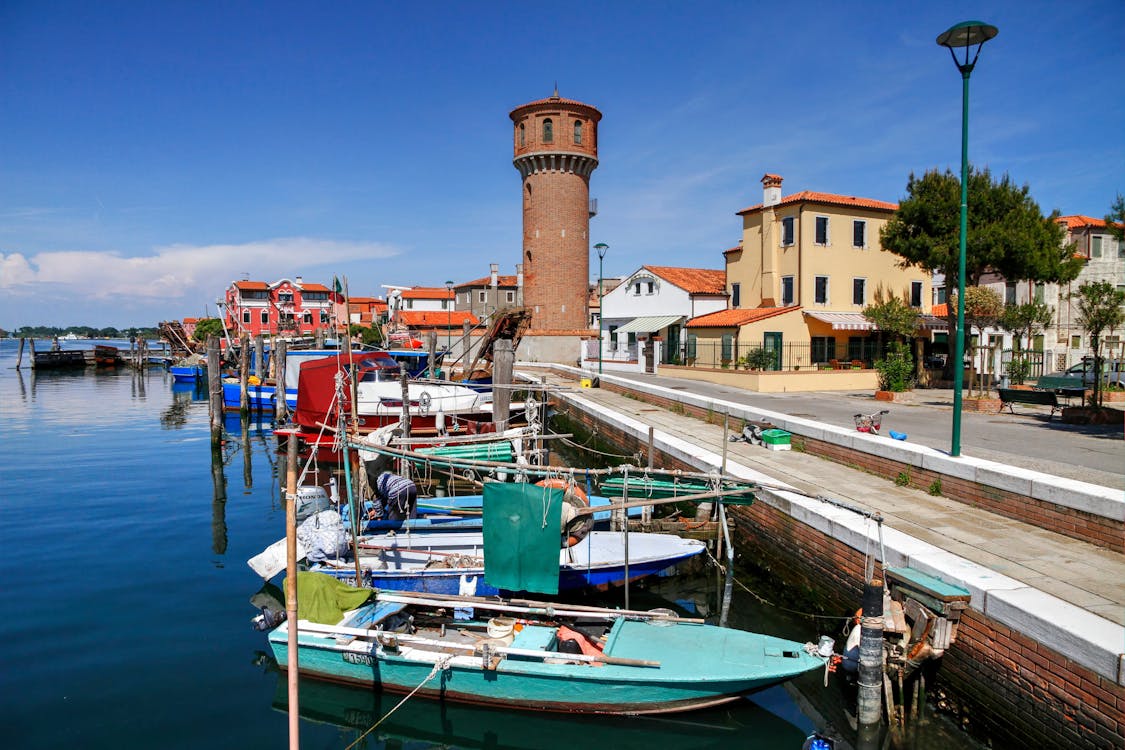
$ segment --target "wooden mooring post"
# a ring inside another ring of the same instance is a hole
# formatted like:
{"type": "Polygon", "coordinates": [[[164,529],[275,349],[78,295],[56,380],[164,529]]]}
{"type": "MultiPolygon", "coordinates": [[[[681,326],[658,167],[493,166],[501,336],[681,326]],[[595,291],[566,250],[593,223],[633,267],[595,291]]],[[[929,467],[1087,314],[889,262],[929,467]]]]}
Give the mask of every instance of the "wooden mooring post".
{"type": "Polygon", "coordinates": [[[860,725],[875,725],[881,723],[882,709],[882,695],[885,671],[884,665],[883,606],[883,580],[873,575],[865,585],[862,603],[861,634],[859,660],[857,710],[857,720],[860,725]]]}
{"type": "Polygon", "coordinates": [[[493,419],[497,433],[507,429],[510,417],[511,387],[513,377],[514,353],[511,340],[505,339],[497,339],[494,345],[493,372],[493,419]]]}
{"type": "Polygon", "coordinates": [[[223,427],[223,398],[221,376],[219,339],[213,335],[208,337],[207,344],[207,374],[210,414],[211,441],[213,446],[221,443],[223,427]]]}
{"type": "Polygon", "coordinates": [[[299,711],[298,630],[297,554],[296,513],[298,458],[298,441],[294,434],[287,443],[287,477],[285,498],[286,518],[286,563],[285,594],[288,636],[287,641],[287,672],[289,735],[289,747],[293,750],[299,750],[299,730],[300,722],[299,711]]]}
{"type": "Polygon", "coordinates": [[[21,367],[25,343],[27,339],[20,337],[19,344],[17,356],[17,360],[15,365],[15,369],[19,370],[21,367]]]}
{"type": "Polygon", "coordinates": [[[254,348],[254,352],[253,373],[262,381],[266,379],[268,370],[264,350],[264,340],[262,335],[258,334],[254,338],[253,344],[254,348]]]}
{"type": "Polygon", "coordinates": [[[250,365],[250,342],[249,335],[244,333],[240,338],[239,365],[239,378],[240,390],[239,413],[245,419],[249,412],[249,396],[248,392],[250,365]]]}
{"type": "Polygon", "coordinates": [[[272,342],[273,350],[270,356],[273,362],[275,386],[275,421],[279,424],[283,424],[287,417],[286,388],[286,375],[287,343],[283,338],[272,342]]]}

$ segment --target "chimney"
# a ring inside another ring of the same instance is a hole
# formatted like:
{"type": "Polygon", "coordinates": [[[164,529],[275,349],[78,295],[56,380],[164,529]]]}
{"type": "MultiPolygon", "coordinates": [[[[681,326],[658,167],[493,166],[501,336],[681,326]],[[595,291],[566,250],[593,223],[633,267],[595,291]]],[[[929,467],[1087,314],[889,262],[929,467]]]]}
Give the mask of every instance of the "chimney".
{"type": "Polygon", "coordinates": [[[515,268],[516,270],[516,284],[518,288],[522,290],[524,284],[523,271],[523,264],[516,264],[515,268]]]}
{"type": "Polygon", "coordinates": [[[782,176],[768,173],[762,177],[761,181],[763,185],[763,208],[779,204],[781,199],[782,176]]]}
{"type": "Polygon", "coordinates": [[[299,275],[298,275],[296,276],[295,277],[295,283],[298,287],[299,286],[303,285],[303,277],[299,275]]]}
{"type": "Polygon", "coordinates": [[[490,284],[493,288],[497,287],[498,283],[498,264],[492,263],[490,266],[490,284]]]}

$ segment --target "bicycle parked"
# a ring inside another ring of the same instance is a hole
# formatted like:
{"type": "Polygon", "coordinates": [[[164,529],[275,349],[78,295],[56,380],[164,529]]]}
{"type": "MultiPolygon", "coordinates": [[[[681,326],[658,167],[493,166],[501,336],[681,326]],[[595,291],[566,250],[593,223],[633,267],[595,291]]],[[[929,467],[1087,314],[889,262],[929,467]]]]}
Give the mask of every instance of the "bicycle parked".
{"type": "Polygon", "coordinates": [[[872,414],[855,414],[854,418],[857,431],[878,435],[881,428],[881,422],[883,415],[889,414],[889,410],[885,409],[872,414]]]}

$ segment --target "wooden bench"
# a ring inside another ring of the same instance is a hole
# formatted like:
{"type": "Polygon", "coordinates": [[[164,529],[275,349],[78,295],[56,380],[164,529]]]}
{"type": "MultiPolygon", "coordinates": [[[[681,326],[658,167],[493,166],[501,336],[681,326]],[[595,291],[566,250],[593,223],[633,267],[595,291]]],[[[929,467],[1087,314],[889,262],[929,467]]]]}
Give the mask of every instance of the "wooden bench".
{"type": "Polygon", "coordinates": [[[1051,406],[1051,414],[1049,418],[1053,418],[1055,411],[1060,408],[1056,394],[1052,391],[1011,389],[999,388],[998,392],[1001,403],[1000,411],[1006,405],[1009,409],[1010,413],[1014,414],[1012,403],[1021,403],[1035,405],[1051,406]]]}

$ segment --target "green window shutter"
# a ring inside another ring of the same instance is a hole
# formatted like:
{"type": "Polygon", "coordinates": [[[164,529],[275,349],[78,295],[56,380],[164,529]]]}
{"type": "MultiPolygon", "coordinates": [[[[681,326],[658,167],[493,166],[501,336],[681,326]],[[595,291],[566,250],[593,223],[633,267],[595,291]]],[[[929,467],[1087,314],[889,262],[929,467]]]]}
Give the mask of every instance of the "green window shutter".
{"type": "Polygon", "coordinates": [[[686,341],[686,357],[691,358],[696,358],[697,336],[693,334],[688,334],[686,341]]]}
{"type": "Polygon", "coordinates": [[[728,361],[732,358],[733,340],[733,334],[722,334],[722,360],[728,361]]]}

